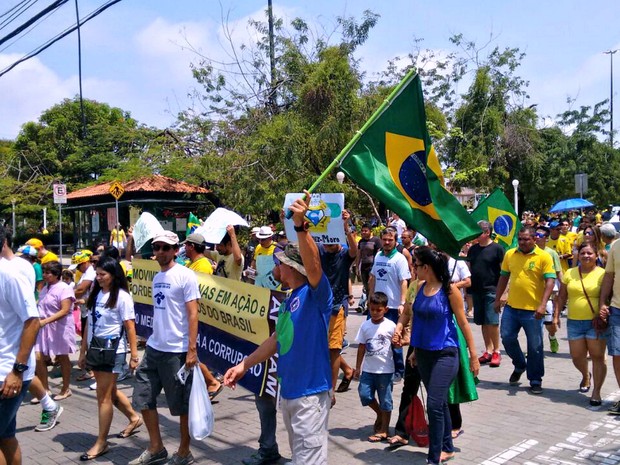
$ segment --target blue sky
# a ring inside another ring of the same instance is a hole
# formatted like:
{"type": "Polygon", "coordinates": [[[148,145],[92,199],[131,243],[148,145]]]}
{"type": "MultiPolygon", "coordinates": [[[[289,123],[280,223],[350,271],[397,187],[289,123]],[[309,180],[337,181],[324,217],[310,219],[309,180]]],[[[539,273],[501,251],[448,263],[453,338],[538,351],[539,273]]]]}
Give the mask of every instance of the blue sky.
{"type": "MultiPolygon", "coordinates": [[[[568,108],[567,97],[576,98],[576,105],[592,105],[610,96],[610,58],[602,51],[620,48],[620,2],[595,0],[587,2],[570,0],[554,1],[407,1],[273,0],[276,15],[287,18],[302,17],[315,29],[333,31],[336,15],[360,17],[365,8],[382,15],[368,41],[357,53],[367,73],[380,72],[390,58],[405,55],[416,47],[414,38],[423,38],[422,47],[445,53],[455,50],[448,37],[459,32],[480,45],[495,37],[490,46],[517,47],[527,54],[519,74],[529,82],[530,104],[538,104],[539,115],[552,117],[568,108]]],[[[192,104],[186,95],[195,87],[188,64],[198,61],[197,55],[182,46],[189,42],[207,56],[222,57],[222,15],[226,16],[236,42],[248,41],[248,18],[261,18],[267,0],[125,0],[109,8],[82,28],[83,78],[84,96],[128,110],[139,122],[163,128],[172,124],[177,113],[192,104]]],[[[15,138],[24,122],[37,119],[46,108],[78,93],[77,69],[77,38],[75,32],[41,54],[0,78],[0,138],[15,138]]],[[[67,2],[61,9],[23,37],[0,46],[0,70],[75,22],[74,2],[67,2]]],[[[616,92],[620,87],[620,56],[615,56],[615,126],[620,129],[620,101],[616,92]]],[[[80,0],[80,15],[84,16],[103,4],[104,0],[80,0]]],[[[0,5],[1,15],[19,0],[4,0],[0,5]]],[[[0,38],[22,22],[18,19],[0,31],[0,38]]],[[[36,3],[32,10],[48,4],[51,0],[36,3]]]]}

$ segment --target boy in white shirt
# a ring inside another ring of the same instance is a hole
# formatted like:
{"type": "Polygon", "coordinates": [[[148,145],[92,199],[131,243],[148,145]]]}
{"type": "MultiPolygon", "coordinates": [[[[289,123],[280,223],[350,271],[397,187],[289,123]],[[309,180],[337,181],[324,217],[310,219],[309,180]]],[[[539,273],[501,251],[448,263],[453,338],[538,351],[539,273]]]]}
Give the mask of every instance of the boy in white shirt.
{"type": "Polygon", "coordinates": [[[359,343],[355,376],[360,381],[358,390],[362,406],[369,406],[376,414],[373,434],[367,439],[371,442],[378,442],[387,440],[393,402],[392,401],[393,377],[395,369],[392,347],[392,339],[395,329],[395,323],[385,317],[388,307],[388,298],[386,294],[381,292],[376,292],[369,298],[369,312],[370,318],[362,324],[355,340],[359,343]],[[375,397],[376,393],[378,401],[375,397]]]}

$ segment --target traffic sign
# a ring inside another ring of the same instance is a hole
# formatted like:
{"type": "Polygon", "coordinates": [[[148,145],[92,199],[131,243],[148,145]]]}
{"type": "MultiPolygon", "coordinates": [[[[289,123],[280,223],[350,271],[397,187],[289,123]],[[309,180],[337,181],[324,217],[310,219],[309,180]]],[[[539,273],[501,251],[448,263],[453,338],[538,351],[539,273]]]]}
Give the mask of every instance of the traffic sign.
{"type": "Polygon", "coordinates": [[[53,190],[54,204],[66,204],[67,202],[67,194],[66,185],[64,184],[54,184],[53,186],[53,190]]]}
{"type": "Polygon", "coordinates": [[[109,193],[117,200],[119,200],[122,195],[123,195],[125,191],[123,187],[118,181],[114,181],[111,185],[109,189],[109,193]]]}

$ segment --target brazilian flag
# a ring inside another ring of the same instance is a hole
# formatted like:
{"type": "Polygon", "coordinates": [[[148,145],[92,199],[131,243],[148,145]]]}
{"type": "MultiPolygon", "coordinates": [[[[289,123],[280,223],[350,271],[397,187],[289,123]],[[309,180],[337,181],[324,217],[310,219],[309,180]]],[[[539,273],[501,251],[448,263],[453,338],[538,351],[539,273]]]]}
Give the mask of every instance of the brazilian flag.
{"type": "Polygon", "coordinates": [[[187,221],[186,236],[189,236],[189,234],[193,233],[195,229],[199,226],[200,226],[200,221],[194,214],[190,212],[189,216],[187,221]]]}
{"type": "Polygon", "coordinates": [[[343,151],[345,155],[341,162],[341,169],[355,182],[397,214],[411,227],[419,231],[442,250],[456,257],[463,245],[480,234],[480,229],[456,198],[445,188],[441,167],[426,128],[426,119],[420,77],[412,71],[404,79],[343,151]]]}
{"type": "Polygon", "coordinates": [[[492,224],[496,238],[496,241],[506,249],[517,247],[518,232],[521,228],[521,224],[512,205],[501,189],[497,188],[490,195],[485,198],[471,214],[471,217],[477,222],[481,220],[485,220],[492,224]]]}

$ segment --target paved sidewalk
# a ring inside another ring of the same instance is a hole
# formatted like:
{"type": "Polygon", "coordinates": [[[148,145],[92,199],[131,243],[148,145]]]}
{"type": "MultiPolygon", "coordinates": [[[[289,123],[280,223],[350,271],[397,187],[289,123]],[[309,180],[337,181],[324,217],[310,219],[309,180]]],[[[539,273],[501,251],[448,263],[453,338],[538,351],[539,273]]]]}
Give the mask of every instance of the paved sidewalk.
{"type": "MultiPolygon", "coordinates": [[[[578,393],[580,376],[569,359],[565,326],[560,331],[560,354],[551,354],[546,350],[544,393],[538,396],[528,394],[527,381],[518,387],[509,387],[507,381],[513,367],[505,355],[500,368],[481,367],[479,390],[480,400],[462,406],[465,433],[455,441],[458,453],[453,463],[495,465],[504,464],[543,465],[600,464],[611,465],[620,464],[620,418],[605,414],[611,402],[620,396],[609,359],[609,371],[602,395],[607,397],[601,409],[589,408],[587,394],[578,393]]],[[[46,433],[35,433],[32,428],[39,422],[40,407],[28,404],[29,395],[18,413],[18,438],[22,447],[24,465],[38,464],[42,465],[80,463],[79,456],[93,444],[97,430],[97,408],[95,392],[88,389],[89,382],[73,383],[73,396],[61,402],[65,410],[56,428],[46,433]]],[[[353,382],[350,391],[337,395],[337,403],[330,413],[329,463],[338,465],[379,464],[384,465],[425,464],[425,450],[411,445],[394,451],[387,451],[385,443],[371,444],[367,442],[373,420],[370,409],[360,405],[357,393],[357,383],[353,382]]],[[[259,427],[252,394],[240,387],[235,392],[225,388],[214,404],[216,419],[214,436],[191,446],[197,462],[201,464],[238,464],[256,450],[259,427]]],[[[115,435],[125,427],[126,419],[115,409],[110,439],[111,451],[94,462],[104,464],[124,464],[138,456],[149,442],[145,427],[135,436],[127,439],[117,439],[115,435]]],[[[161,427],[165,444],[171,455],[178,444],[178,422],[169,416],[166,408],[161,408],[161,427]]],[[[364,317],[352,311],[349,318],[347,339],[352,341],[364,317]]],[[[286,432],[280,421],[278,435],[282,456],[290,458],[286,432]]],[[[349,364],[355,364],[356,344],[344,351],[349,364]]],[[[130,396],[133,382],[132,378],[118,384],[130,396]]],[[[396,385],[394,390],[395,408],[400,400],[401,383],[396,385]]],[[[481,344],[480,329],[473,327],[476,343],[481,344]]],[[[52,379],[51,384],[56,387],[58,379],[52,379]]],[[[354,286],[358,296],[360,292],[359,286],[354,286]]]]}

